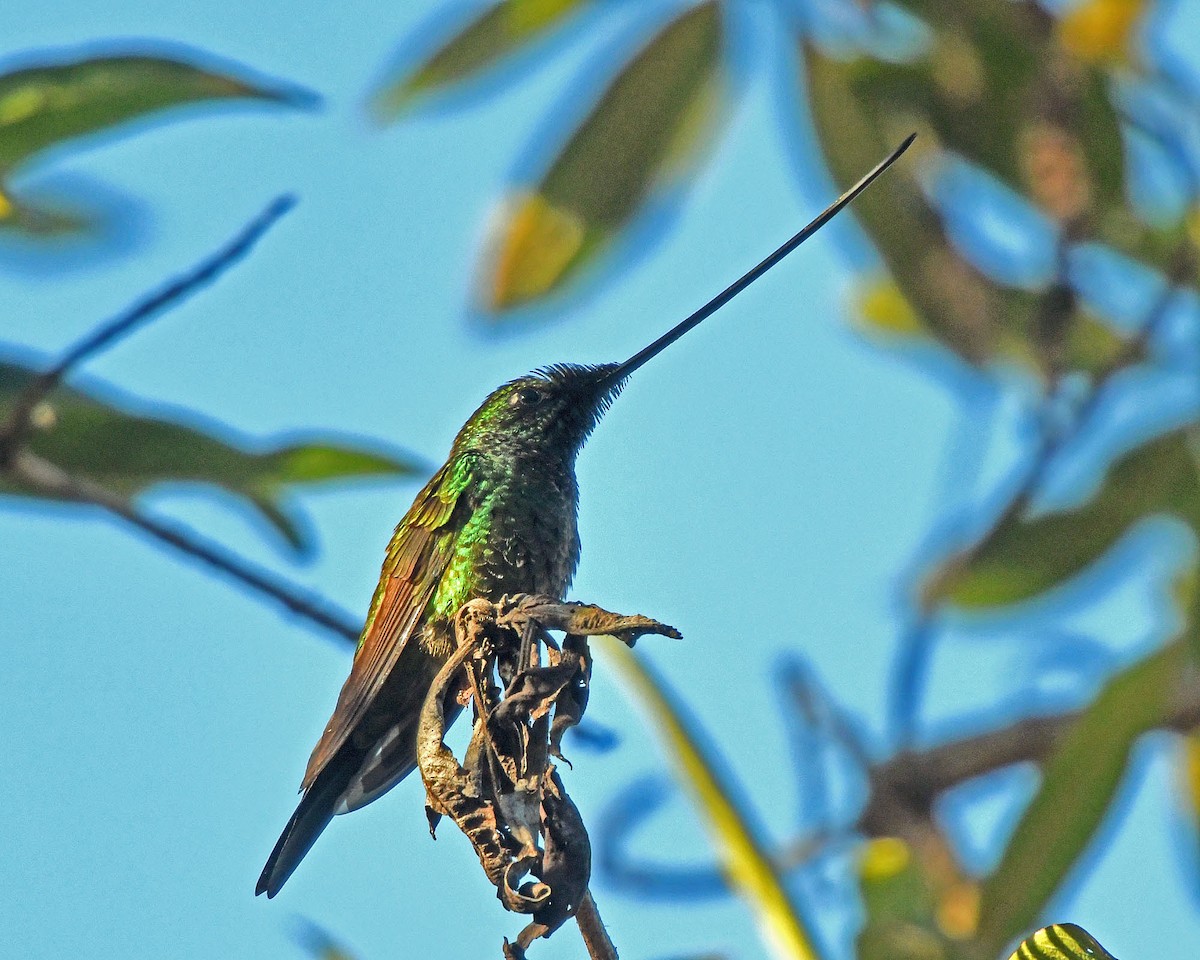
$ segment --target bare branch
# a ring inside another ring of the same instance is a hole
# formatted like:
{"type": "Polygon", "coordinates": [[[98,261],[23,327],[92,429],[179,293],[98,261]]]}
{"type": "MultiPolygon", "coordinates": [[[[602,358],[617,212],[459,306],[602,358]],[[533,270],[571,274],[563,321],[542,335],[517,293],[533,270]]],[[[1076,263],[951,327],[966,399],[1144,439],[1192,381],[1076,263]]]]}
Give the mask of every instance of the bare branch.
{"type": "Polygon", "coordinates": [[[618,960],[618,953],[601,919],[590,890],[587,890],[578,908],[575,917],[581,936],[587,949],[590,960],[618,960]]]}
{"type": "MultiPolygon", "coordinates": [[[[1022,763],[1040,764],[1047,760],[1081,716],[1079,711],[1022,719],[997,729],[920,750],[906,750],[868,769],[868,800],[853,824],[831,832],[821,831],[795,839],[774,853],[773,858],[785,871],[797,870],[853,834],[870,837],[928,838],[936,800],[947,791],[974,779],[1022,763]]],[[[646,865],[630,868],[615,856],[623,836],[634,829],[642,816],[655,812],[658,803],[650,802],[637,818],[607,816],[600,861],[608,865],[608,881],[644,897],[675,898],[715,895],[723,886],[718,866],[656,869],[646,865]]],[[[1191,675],[1183,679],[1161,715],[1158,729],[1187,732],[1200,726],[1200,681],[1191,675]]]]}
{"type": "Polygon", "coordinates": [[[57,363],[33,380],[17,400],[0,435],[0,452],[12,457],[28,435],[31,417],[38,404],[47,397],[76,366],[131,332],[136,326],[188,297],[216,279],[226,270],[247,254],[272,225],[295,205],[295,198],[288,194],[277,198],[232,240],[187,273],[171,281],[158,291],[146,296],[91,332],[65,353],[57,363]]]}
{"type": "Polygon", "coordinates": [[[89,480],[73,477],[53,464],[21,449],[11,462],[10,471],[14,479],[49,497],[96,506],[158,540],[226,575],[254,592],[277,602],[294,614],[338,635],[352,644],[357,642],[361,627],[350,615],[304,593],[300,589],[182,526],[153,518],[137,510],[128,500],[89,480]]]}

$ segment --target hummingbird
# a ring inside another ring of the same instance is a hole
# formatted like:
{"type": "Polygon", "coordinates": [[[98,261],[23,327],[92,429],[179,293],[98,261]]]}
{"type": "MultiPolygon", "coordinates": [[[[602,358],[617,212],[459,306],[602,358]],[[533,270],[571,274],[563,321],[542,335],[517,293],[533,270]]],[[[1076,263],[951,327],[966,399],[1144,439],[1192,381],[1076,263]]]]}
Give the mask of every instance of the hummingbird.
{"type": "Polygon", "coordinates": [[[352,663],[331,718],[312,753],[301,786],[302,798],[270,855],[255,891],[274,898],[334,816],[361,808],[389,790],[415,769],[417,724],[428,689],[454,648],[453,615],[474,597],[497,602],[502,596],[520,593],[565,597],[580,555],[575,464],[580,449],[632,373],[744,290],[834,217],[909,148],[914,134],[787,242],[694,313],[622,363],[550,365],[507,383],[492,392],[458,432],[447,460],[417,496],[392,536],[352,663]]]}

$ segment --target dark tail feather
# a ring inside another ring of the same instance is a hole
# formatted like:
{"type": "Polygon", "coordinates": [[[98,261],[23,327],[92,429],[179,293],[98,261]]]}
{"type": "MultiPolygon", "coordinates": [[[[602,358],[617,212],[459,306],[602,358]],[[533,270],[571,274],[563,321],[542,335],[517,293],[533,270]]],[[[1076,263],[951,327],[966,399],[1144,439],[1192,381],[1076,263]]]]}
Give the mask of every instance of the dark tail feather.
{"type": "Polygon", "coordinates": [[[273,898],[298,866],[332,818],[340,798],[355,775],[364,758],[361,752],[344,747],[321,773],[303,796],[270,855],[256,886],[255,895],[266,893],[268,898],[273,898]]]}

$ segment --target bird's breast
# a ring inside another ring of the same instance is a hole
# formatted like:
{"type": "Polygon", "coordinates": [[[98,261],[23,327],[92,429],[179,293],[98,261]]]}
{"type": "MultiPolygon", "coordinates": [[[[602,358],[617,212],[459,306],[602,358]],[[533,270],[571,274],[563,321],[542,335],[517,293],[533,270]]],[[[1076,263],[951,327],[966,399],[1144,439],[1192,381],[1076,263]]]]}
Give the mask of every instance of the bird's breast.
{"type": "Polygon", "coordinates": [[[536,593],[562,597],[570,583],[579,557],[579,542],[577,528],[577,492],[573,473],[538,464],[530,464],[484,491],[483,527],[474,559],[477,595],[494,600],[504,594],[536,593]]]}

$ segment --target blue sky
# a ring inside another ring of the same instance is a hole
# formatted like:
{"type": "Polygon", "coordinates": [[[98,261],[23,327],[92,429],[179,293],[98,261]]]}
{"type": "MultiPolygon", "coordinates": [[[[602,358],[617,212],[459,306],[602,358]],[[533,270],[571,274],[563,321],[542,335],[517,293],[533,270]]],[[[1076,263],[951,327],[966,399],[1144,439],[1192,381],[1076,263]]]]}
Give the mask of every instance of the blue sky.
{"type": "MultiPolygon", "coordinates": [[[[4,340],[53,354],[132,299],[215,248],[279,192],[296,192],[301,203],[248,260],[216,286],[90,364],[84,376],[145,400],[195,410],[258,438],[316,429],[396,444],[439,463],[460,424],[494,385],[545,362],[620,360],[707,298],[813,215],[835,191],[825,176],[801,164],[779,119],[787,67],[766,5],[747,5],[739,97],[722,138],[658,244],[546,326],[496,334],[468,322],[468,291],[482,227],[545,111],[615,33],[599,30],[491,98],[423,112],[384,132],[369,126],[362,103],[403,36],[441,3],[185,3],[8,0],[0,57],[135,39],[180,42],[319,91],[326,103],[313,114],[246,109],[185,119],[69,157],[27,179],[45,190],[97,182],[132,201],[129,249],[56,266],[36,257],[0,274],[4,340]]],[[[444,936],[447,956],[493,956],[521,919],[502,913],[461,837],[429,841],[415,779],[364,811],[336,821],[277,900],[254,899],[254,879],[294,804],[294,791],[349,665],[344,648],[87,511],[3,504],[0,521],[5,668],[0,677],[0,730],[7,744],[0,799],[6,818],[0,864],[0,930],[13,957],[296,957],[296,917],[318,922],[368,960],[411,955],[444,936]]],[[[904,578],[945,504],[948,458],[980,455],[994,477],[1011,451],[1011,438],[990,441],[937,363],[866,344],[846,323],[847,257],[824,235],[637,376],[580,457],[582,562],[572,595],[622,611],[650,613],[683,629],[684,642],[648,639],[640,646],[692,705],[779,839],[794,832],[797,789],[770,674],[782,651],[801,650],[839,700],[881,731],[891,656],[902,624],[904,578]],[[781,603],[795,632],[778,632],[781,603]]],[[[1086,925],[1120,957],[1190,958],[1200,928],[1166,741],[1147,741],[1129,790],[1127,825],[1053,913],[1086,925]]],[[[244,513],[192,490],[160,491],[146,502],[357,611],[365,610],[388,536],[418,485],[357,485],[303,497],[320,537],[320,555],[300,570],[285,564],[244,513]]],[[[735,901],[643,906],[596,879],[596,896],[624,957],[651,958],[717,949],[739,959],[763,955],[745,909],[735,901]]],[[[937,658],[929,717],[942,722],[1027,691],[1039,650],[1004,631],[954,637],[937,658]]],[[[1125,551],[1110,604],[1063,615],[1127,648],[1156,641],[1170,532],[1151,530],[1125,551]]],[[[589,711],[623,738],[616,753],[578,753],[568,785],[591,823],[621,784],[662,766],[649,730],[601,675],[589,711]]],[[[699,862],[711,856],[694,817],[679,800],[638,834],[647,854],[699,862]]],[[[1008,821],[1028,782],[993,793],[968,826],[986,864],[989,832],[1008,821]]],[[[1195,63],[1200,7],[1182,3],[1173,22],[1195,63]]],[[[579,955],[573,930],[534,947],[545,960],[579,955]]],[[[817,898],[830,937],[844,944],[846,920],[817,898]]],[[[1007,396],[980,382],[973,391],[1004,414],[1007,396]]]]}

